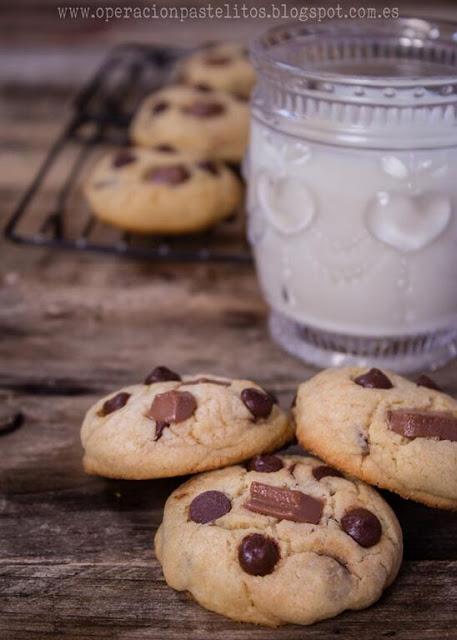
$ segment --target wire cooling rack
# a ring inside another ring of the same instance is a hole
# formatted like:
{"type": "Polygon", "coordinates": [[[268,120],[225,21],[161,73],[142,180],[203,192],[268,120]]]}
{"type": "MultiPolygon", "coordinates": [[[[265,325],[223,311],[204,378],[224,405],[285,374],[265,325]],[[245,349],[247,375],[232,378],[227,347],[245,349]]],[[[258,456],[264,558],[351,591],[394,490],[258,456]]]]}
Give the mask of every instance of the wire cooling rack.
{"type": "Polygon", "coordinates": [[[115,48],[74,101],[72,114],[69,122],[53,145],[32,182],[15,209],[5,228],[5,236],[16,243],[33,246],[44,246],[70,250],[98,252],[158,261],[195,262],[209,261],[243,263],[251,262],[251,256],[245,237],[244,222],[240,214],[204,233],[177,237],[142,236],[117,230],[99,221],[92,215],[82,196],[81,186],[88,169],[99,155],[109,149],[128,144],[128,126],[133,114],[144,96],[167,82],[173,72],[174,65],[183,52],[177,49],[153,46],[127,44],[115,48]]]}

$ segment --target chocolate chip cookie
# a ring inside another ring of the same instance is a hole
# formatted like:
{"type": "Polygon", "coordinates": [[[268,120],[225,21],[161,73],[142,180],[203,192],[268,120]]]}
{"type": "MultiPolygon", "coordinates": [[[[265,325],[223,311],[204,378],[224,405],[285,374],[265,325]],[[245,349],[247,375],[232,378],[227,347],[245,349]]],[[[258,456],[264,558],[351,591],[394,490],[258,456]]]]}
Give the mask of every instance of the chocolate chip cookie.
{"type": "Polygon", "coordinates": [[[436,384],[425,375],[413,382],[390,372],[376,369],[344,368],[323,371],[299,387],[296,403],[293,413],[297,429],[297,437],[301,445],[335,467],[365,481],[433,507],[457,509],[457,401],[439,390],[436,384]]]}
{"type": "Polygon", "coordinates": [[[248,138],[249,112],[247,104],[224,92],[179,85],[164,88],[148,96],[141,105],[133,120],[130,131],[135,144],[148,147],[159,145],[168,145],[180,149],[198,153],[211,159],[222,160],[235,163],[241,160],[245,151],[248,138]]]}
{"type": "Polygon", "coordinates": [[[249,60],[248,52],[245,46],[235,43],[213,43],[186,57],[179,67],[179,76],[185,83],[198,86],[204,89],[209,88],[218,89],[232,93],[239,99],[248,99],[255,82],[255,71],[249,60]]]}
{"type": "Polygon", "coordinates": [[[180,591],[188,591],[202,606],[236,620],[275,626],[287,623],[308,624],[337,615],[347,609],[361,609],[373,603],[396,577],[402,559],[402,534],[395,515],[376,491],[362,482],[344,477],[315,458],[275,454],[256,457],[247,464],[202,474],[181,485],[167,500],[163,520],[155,539],[155,551],[169,586],[180,591]]]}
{"type": "Polygon", "coordinates": [[[226,165],[218,161],[199,158],[189,153],[181,152],[169,145],[160,145],[153,149],[131,148],[106,155],[94,167],[84,186],[84,193],[94,214],[103,221],[125,230],[145,234],[182,234],[200,231],[212,226],[233,213],[242,202],[243,188],[238,178],[226,165]]]}
{"type": "Polygon", "coordinates": [[[206,375],[183,377],[165,367],[157,367],[145,378],[144,383],[127,387],[97,402],[87,413],[82,426],[81,437],[85,452],[84,467],[88,473],[115,478],[142,479],[177,476],[217,468],[243,460],[253,455],[277,449],[292,438],[293,432],[286,415],[269,392],[248,380],[232,380],[206,375]]]}

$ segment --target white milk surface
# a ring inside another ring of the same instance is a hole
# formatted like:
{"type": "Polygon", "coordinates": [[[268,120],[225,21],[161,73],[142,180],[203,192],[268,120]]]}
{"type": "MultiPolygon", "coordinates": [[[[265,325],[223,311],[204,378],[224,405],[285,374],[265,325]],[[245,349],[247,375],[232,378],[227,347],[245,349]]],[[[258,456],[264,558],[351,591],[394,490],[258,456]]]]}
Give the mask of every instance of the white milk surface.
{"type": "Polygon", "coordinates": [[[457,317],[457,148],[408,152],[347,148],[305,142],[299,138],[281,133],[254,119],[252,124],[249,156],[246,163],[248,179],[249,236],[254,249],[261,285],[271,307],[292,319],[319,329],[361,336],[387,336],[432,331],[454,325],[457,317]]]}

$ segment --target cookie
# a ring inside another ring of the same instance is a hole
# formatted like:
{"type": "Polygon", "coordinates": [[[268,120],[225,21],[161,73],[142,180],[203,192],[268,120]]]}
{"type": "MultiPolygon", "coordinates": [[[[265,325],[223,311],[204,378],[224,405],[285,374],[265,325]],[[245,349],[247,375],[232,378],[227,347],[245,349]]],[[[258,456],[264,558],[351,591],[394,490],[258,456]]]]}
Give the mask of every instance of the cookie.
{"type": "Polygon", "coordinates": [[[365,481],[433,507],[457,509],[457,401],[439,390],[430,379],[423,376],[415,383],[393,373],[376,369],[343,368],[323,371],[299,387],[295,407],[293,411],[297,429],[297,437],[301,445],[335,467],[365,481]]]}
{"type": "Polygon", "coordinates": [[[84,467],[88,473],[115,478],[142,479],[177,476],[217,468],[243,460],[255,454],[277,449],[292,438],[293,432],[286,415],[276,402],[273,396],[251,381],[245,380],[231,380],[202,374],[184,378],[164,367],[158,367],[140,384],[127,387],[100,400],[87,413],[82,426],[81,437],[84,450],[84,467]]]}
{"type": "Polygon", "coordinates": [[[247,104],[224,92],[203,90],[182,85],[168,87],[149,95],[143,102],[134,118],[130,128],[131,136],[135,144],[148,147],[159,145],[170,145],[177,148],[201,154],[211,159],[238,162],[242,159],[247,145],[249,122],[249,112],[247,104]]]}
{"type": "Polygon", "coordinates": [[[248,50],[245,46],[235,43],[213,43],[186,57],[179,67],[179,76],[185,83],[200,86],[204,88],[211,88],[229,92],[242,99],[249,99],[255,80],[255,71],[249,60],[248,50]]]}
{"type": "Polygon", "coordinates": [[[197,158],[192,154],[181,152],[170,146],[160,146],[155,149],[130,148],[106,155],[96,165],[84,186],[84,192],[93,213],[103,221],[125,230],[145,234],[182,234],[204,230],[229,216],[242,202],[243,189],[239,180],[231,170],[221,162],[197,158]]]}
{"type": "Polygon", "coordinates": [[[347,609],[361,609],[375,602],[397,574],[402,559],[402,534],[395,515],[375,490],[359,481],[343,477],[316,458],[276,454],[256,457],[247,464],[202,474],[188,481],[172,493],[165,506],[163,521],[155,536],[155,551],[169,586],[180,591],[188,591],[202,606],[236,620],[274,626],[289,623],[306,625],[338,614],[347,609]]]}

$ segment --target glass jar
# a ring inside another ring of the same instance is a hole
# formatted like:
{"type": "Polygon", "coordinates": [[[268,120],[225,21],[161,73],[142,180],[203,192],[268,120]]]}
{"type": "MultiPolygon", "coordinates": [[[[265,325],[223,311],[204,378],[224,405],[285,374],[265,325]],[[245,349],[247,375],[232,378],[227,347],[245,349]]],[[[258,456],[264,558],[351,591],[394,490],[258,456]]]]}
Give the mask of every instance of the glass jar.
{"type": "Polygon", "coordinates": [[[262,289],[271,309],[270,326],[273,338],[289,352],[319,366],[376,364],[402,371],[437,367],[455,356],[457,346],[457,25],[449,22],[403,19],[323,23],[316,26],[290,25],[272,29],[254,43],[250,52],[259,77],[252,101],[251,141],[244,168],[248,183],[249,236],[262,289]]]}

